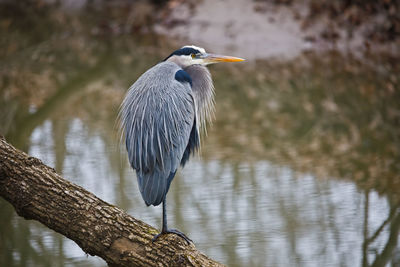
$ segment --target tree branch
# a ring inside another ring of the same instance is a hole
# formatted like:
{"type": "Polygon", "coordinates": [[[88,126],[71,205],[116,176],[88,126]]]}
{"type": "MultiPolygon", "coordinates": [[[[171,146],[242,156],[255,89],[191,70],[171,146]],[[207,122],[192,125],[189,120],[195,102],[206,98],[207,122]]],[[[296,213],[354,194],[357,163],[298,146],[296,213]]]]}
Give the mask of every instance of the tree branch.
{"type": "Polygon", "coordinates": [[[209,258],[197,250],[193,244],[187,245],[184,240],[174,235],[165,235],[153,243],[152,238],[158,231],[154,228],[132,217],[117,207],[105,202],[81,187],[69,182],[56,173],[54,169],[45,165],[38,159],[16,149],[0,136],[0,195],[14,206],[17,214],[27,219],[36,220],[59,233],[73,240],[87,253],[91,255],[96,255],[102,258],[111,266],[224,266],[209,258]]]}

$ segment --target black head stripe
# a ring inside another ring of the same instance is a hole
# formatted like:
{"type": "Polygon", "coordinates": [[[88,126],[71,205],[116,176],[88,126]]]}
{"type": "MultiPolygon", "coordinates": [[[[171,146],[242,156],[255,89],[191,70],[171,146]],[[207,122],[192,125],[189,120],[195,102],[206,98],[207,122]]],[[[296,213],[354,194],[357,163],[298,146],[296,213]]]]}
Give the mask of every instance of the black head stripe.
{"type": "Polygon", "coordinates": [[[200,51],[191,47],[184,47],[175,51],[170,55],[166,58],[163,60],[165,61],[169,58],[174,55],[180,56],[181,55],[188,55],[201,53],[200,51]]]}

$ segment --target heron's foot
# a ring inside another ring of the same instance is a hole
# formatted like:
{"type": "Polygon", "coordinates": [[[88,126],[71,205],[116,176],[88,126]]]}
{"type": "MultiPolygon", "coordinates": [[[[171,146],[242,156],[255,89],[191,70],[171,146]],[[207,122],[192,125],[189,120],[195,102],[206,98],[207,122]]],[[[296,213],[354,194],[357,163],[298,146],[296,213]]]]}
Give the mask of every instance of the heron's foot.
{"type": "Polygon", "coordinates": [[[158,234],[153,237],[152,242],[155,242],[161,235],[168,234],[175,234],[182,238],[186,241],[188,245],[191,243],[193,243],[194,242],[183,233],[175,229],[166,229],[168,230],[163,230],[158,234]]]}

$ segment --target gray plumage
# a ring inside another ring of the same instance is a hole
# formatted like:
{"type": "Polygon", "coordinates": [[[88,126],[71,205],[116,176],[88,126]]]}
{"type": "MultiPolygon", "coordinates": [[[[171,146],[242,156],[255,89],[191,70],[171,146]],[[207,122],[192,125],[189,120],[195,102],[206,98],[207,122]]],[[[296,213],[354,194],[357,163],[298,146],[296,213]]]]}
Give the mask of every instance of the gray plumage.
{"type": "Polygon", "coordinates": [[[200,124],[199,126],[205,129],[206,123],[211,121],[214,116],[215,109],[214,94],[214,88],[211,75],[209,71],[205,66],[201,65],[192,65],[185,68],[185,71],[191,76],[193,83],[193,88],[192,88],[196,102],[197,112],[197,119],[200,124]]]}
{"type": "MultiPolygon", "coordinates": [[[[190,134],[194,125],[196,109],[194,97],[189,83],[178,82],[174,77],[176,72],[181,69],[177,64],[170,62],[162,62],[145,72],[130,88],[120,110],[120,118],[125,135],[125,141],[130,165],[136,170],[140,192],[147,205],[158,205],[163,201],[173,177],[180,163],[189,141],[190,134]]],[[[194,148],[199,145],[195,143],[194,148]]]]}

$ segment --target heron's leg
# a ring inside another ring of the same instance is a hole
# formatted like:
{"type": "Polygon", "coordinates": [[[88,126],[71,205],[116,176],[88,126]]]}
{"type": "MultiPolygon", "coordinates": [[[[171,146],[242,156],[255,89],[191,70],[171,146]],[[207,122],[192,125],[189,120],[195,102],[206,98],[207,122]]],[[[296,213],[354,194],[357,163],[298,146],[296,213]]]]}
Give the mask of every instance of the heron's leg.
{"type": "Polygon", "coordinates": [[[166,195],[165,197],[162,204],[163,210],[162,215],[163,213],[162,220],[162,231],[160,232],[164,232],[168,230],[167,223],[167,217],[166,200],[166,195]]]}
{"type": "Polygon", "coordinates": [[[175,234],[181,237],[182,238],[189,244],[194,241],[189,238],[183,233],[175,229],[168,229],[167,224],[167,217],[166,202],[166,198],[165,196],[162,206],[163,204],[163,212],[162,229],[160,233],[154,236],[152,240],[153,242],[157,240],[161,235],[170,233],[175,234]]]}

